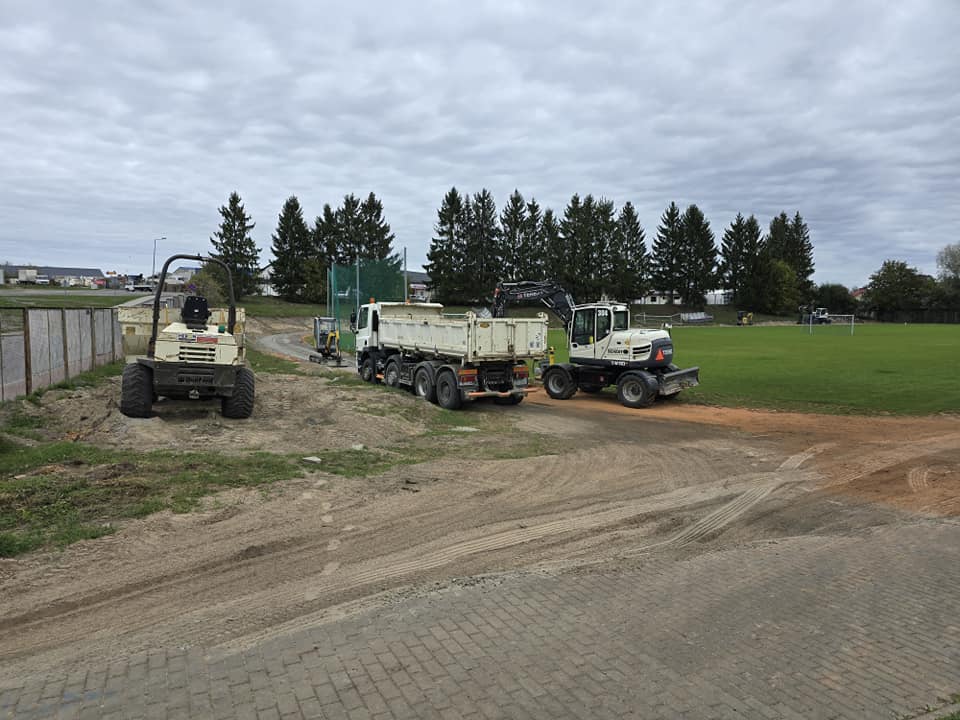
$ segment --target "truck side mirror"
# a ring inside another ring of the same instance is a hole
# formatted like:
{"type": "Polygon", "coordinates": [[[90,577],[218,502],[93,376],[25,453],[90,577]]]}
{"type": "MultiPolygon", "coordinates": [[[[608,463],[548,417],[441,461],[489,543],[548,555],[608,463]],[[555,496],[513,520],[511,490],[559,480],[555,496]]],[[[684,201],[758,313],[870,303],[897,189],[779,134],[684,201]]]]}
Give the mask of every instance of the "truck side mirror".
{"type": "Polygon", "coordinates": [[[375,310],[372,314],[371,325],[371,329],[373,332],[377,332],[379,327],[379,314],[375,310]]]}
{"type": "Polygon", "coordinates": [[[349,321],[349,325],[351,332],[356,332],[356,325],[357,315],[355,311],[350,313],[349,321]]]}

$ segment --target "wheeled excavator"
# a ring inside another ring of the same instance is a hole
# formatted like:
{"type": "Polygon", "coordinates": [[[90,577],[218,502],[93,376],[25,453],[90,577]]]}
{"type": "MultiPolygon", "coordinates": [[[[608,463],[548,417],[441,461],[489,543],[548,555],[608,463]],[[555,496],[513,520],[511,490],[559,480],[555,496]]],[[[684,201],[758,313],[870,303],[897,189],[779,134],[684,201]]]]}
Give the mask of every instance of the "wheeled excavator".
{"type": "Polygon", "coordinates": [[[624,406],[634,408],[648,407],[658,398],[675,397],[682,389],[699,385],[699,367],[681,369],[672,363],[674,352],[672,338],[667,330],[631,328],[629,306],[624,303],[605,301],[577,305],[571,294],[555,281],[531,281],[501,282],[494,291],[491,313],[494,317],[505,317],[508,303],[539,301],[551,310],[563,323],[567,335],[569,362],[557,363],[548,360],[541,363],[543,386],[553,399],[569,399],[578,391],[593,394],[608,386],[615,386],[619,400],[624,406]]]}

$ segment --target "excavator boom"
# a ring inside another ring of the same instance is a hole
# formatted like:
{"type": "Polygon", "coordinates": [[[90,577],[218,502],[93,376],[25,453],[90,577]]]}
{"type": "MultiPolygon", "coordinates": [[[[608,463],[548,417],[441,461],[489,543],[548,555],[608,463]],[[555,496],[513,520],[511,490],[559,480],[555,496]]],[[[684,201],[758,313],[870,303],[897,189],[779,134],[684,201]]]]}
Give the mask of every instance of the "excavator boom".
{"type": "Polygon", "coordinates": [[[518,302],[539,300],[558,316],[567,328],[573,317],[575,302],[571,294],[556,282],[549,281],[530,281],[502,282],[495,288],[491,313],[493,317],[504,317],[507,303],[512,302],[518,302]]]}

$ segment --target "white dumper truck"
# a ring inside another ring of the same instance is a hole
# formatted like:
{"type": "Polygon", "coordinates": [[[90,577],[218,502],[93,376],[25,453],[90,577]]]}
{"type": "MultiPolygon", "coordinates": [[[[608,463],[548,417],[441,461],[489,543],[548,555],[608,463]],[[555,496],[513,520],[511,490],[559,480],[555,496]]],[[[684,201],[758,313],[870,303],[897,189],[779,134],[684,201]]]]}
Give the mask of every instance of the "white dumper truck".
{"type": "Polygon", "coordinates": [[[361,378],[368,382],[382,381],[389,386],[410,388],[417,394],[447,409],[458,409],[463,402],[491,396],[498,404],[518,404],[530,390],[527,360],[539,360],[546,355],[548,322],[545,312],[534,318],[481,318],[471,311],[460,315],[444,315],[441,303],[372,302],[361,306],[351,317],[351,329],[355,331],[357,367],[361,378]]]}

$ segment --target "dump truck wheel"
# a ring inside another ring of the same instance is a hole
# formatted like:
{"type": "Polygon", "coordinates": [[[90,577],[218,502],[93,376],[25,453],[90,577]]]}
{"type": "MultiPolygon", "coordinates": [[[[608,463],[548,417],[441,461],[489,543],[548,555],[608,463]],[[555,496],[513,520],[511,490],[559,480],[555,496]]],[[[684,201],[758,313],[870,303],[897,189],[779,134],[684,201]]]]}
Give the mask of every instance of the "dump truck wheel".
{"type": "Polygon", "coordinates": [[[121,413],[128,417],[139,418],[150,417],[154,395],[152,371],[149,367],[136,363],[130,363],[125,366],[122,374],[120,407],[121,413]]]}
{"type": "Polygon", "coordinates": [[[439,405],[445,409],[452,410],[456,410],[460,408],[462,404],[462,399],[460,390],[455,377],[451,371],[441,372],[437,380],[436,387],[437,401],[439,405]]]}
{"type": "Polygon", "coordinates": [[[398,387],[400,379],[400,366],[398,361],[391,359],[386,364],[383,375],[383,380],[384,384],[390,387],[398,387]]]}
{"type": "Polygon", "coordinates": [[[554,399],[569,399],[576,390],[576,385],[574,384],[569,372],[565,368],[557,366],[549,369],[543,377],[543,384],[550,397],[554,399]]]}
{"type": "Polygon", "coordinates": [[[375,374],[375,368],[373,360],[371,357],[367,357],[362,362],[360,370],[360,376],[363,381],[368,382],[375,382],[376,379],[375,374]]]}
{"type": "Polygon", "coordinates": [[[238,419],[250,418],[254,409],[255,389],[255,378],[253,373],[249,368],[241,367],[237,372],[232,396],[222,398],[222,415],[227,418],[238,419]]]}
{"type": "Polygon", "coordinates": [[[617,383],[617,396],[622,405],[632,408],[645,408],[653,404],[657,395],[657,387],[655,379],[648,375],[637,372],[628,372],[621,375],[617,383]]]}
{"type": "Polygon", "coordinates": [[[430,402],[436,404],[437,398],[436,386],[432,378],[430,371],[425,367],[420,367],[415,371],[413,388],[416,395],[424,398],[430,402]]]}

